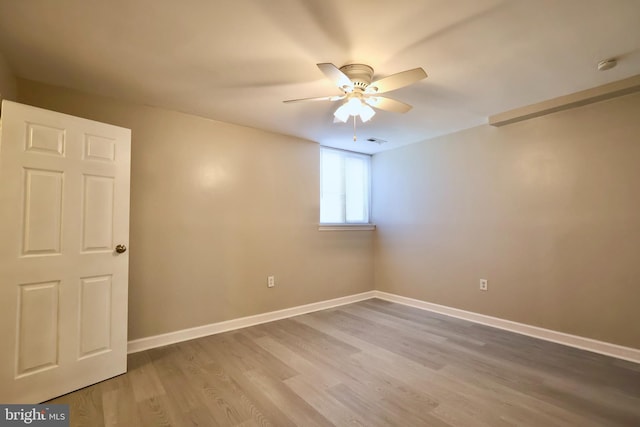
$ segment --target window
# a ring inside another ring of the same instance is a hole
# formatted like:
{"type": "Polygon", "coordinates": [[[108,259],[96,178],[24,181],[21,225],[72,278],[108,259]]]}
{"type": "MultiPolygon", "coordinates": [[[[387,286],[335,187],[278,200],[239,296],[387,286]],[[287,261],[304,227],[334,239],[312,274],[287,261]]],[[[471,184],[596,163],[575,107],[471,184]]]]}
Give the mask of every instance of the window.
{"type": "Polygon", "coordinates": [[[320,198],[320,224],[369,224],[370,218],[370,172],[371,156],[352,152],[321,147],[320,198]]]}

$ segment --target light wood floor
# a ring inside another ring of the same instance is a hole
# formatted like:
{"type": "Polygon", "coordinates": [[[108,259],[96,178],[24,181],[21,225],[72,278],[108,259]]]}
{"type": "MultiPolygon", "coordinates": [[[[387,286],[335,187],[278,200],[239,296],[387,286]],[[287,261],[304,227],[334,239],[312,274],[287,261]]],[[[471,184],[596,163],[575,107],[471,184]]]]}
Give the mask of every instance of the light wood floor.
{"type": "Polygon", "coordinates": [[[69,403],[71,411],[71,425],[84,426],[289,426],[344,425],[379,426],[640,426],[640,365],[634,364],[379,300],[368,300],[363,302],[129,355],[129,373],[56,399],[51,403],[69,403]]]}

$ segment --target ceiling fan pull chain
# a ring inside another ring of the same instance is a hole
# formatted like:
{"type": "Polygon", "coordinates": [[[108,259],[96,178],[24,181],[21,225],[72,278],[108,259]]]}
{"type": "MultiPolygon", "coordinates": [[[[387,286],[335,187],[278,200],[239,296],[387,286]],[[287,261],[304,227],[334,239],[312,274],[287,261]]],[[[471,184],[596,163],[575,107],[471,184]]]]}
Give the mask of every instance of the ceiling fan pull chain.
{"type": "Polygon", "coordinates": [[[354,114],[353,119],[353,123],[354,131],[353,140],[354,142],[357,141],[356,132],[356,117],[354,114]]]}

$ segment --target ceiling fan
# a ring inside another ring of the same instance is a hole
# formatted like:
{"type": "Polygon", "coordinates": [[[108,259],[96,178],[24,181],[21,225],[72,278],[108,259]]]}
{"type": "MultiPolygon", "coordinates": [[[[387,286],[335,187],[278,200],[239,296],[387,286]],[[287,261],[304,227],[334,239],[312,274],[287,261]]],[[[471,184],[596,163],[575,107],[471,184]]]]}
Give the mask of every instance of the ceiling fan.
{"type": "Polygon", "coordinates": [[[354,127],[355,125],[355,117],[359,116],[364,123],[370,120],[375,113],[374,108],[392,112],[405,113],[410,110],[412,106],[397,100],[380,95],[412,84],[427,77],[426,73],[421,67],[397,73],[372,82],[374,68],[364,64],[348,64],[339,68],[330,63],[319,63],[318,67],[326,77],[330,80],[342,91],[342,95],[288,100],[284,103],[316,101],[344,101],[334,113],[334,122],[346,122],[350,116],[354,116],[354,127]]]}

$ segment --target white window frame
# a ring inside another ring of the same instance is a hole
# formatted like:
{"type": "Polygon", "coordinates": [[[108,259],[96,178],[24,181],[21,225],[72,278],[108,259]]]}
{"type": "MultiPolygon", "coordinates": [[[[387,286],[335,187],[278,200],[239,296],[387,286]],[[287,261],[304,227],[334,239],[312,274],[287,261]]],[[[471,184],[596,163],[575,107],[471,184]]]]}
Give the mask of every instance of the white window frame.
{"type": "MultiPolygon", "coordinates": [[[[320,147],[320,209],[322,209],[323,191],[323,166],[322,162],[323,156],[323,151],[331,151],[339,153],[344,158],[353,158],[366,159],[367,165],[367,173],[366,206],[368,222],[348,222],[346,219],[346,200],[342,203],[343,209],[342,215],[345,222],[333,223],[326,223],[320,222],[319,226],[319,230],[324,231],[368,230],[374,230],[375,226],[371,221],[371,155],[333,148],[327,147],[320,147]]],[[[346,197],[346,189],[345,191],[346,181],[344,173],[343,176],[342,184],[343,190],[343,197],[346,197]]]]}

